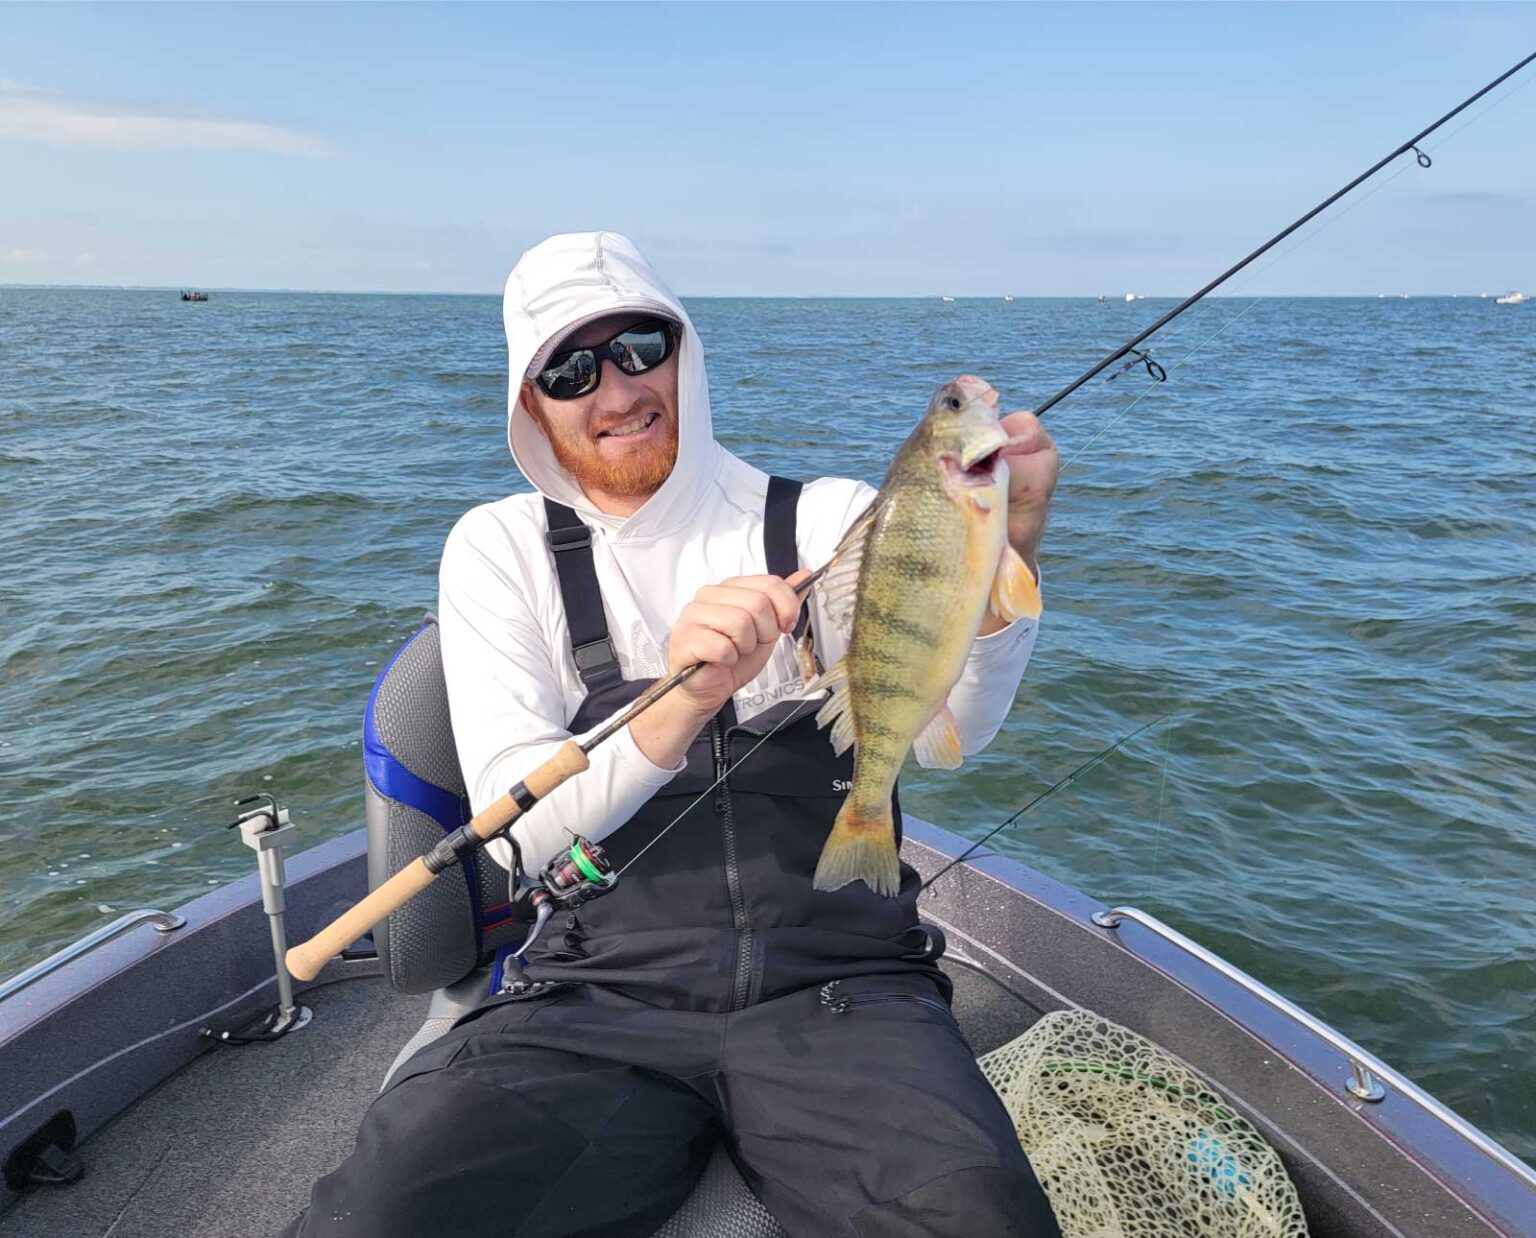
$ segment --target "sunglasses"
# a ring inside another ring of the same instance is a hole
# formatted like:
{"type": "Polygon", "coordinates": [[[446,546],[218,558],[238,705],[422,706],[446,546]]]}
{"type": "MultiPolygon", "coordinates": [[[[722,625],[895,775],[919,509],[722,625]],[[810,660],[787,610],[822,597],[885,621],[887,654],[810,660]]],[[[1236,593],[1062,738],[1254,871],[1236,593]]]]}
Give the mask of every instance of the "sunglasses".
{"type": "Polygon", "coordinates": [[[677,325],[662,319],[648,319],[625,328],[605,341],[590,346],[563,351],[551,357],[549,363],[533,378],[539,389],[552,400],[570,400],[589,394],[597,389],[601,381],[601,364],[606,358],[629,376],[643,374],[663,364],[671,355],[677,344],[677,325]]]}

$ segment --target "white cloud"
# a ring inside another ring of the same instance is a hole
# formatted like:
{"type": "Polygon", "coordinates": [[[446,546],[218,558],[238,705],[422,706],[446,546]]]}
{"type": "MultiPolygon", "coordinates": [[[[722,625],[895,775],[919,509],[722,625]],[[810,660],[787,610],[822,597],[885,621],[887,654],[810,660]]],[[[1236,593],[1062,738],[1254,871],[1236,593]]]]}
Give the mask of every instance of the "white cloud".
{"type": "Polygon", "coordinates": [[[6,262],[23,263],[45,259],[47,255],[45,251],[31,250],[17,248],[6,252],[0,252],[0,262],[6,262]]]}
{"type": "Polygon", "coordinates": [[[335,148],[323,138],[263,122],[179,115],[117,103],[97,102],[0,80],[0,137],[64,145],[92,146],[119,149],[186,147],[227,150],[251,150],[290,157],[321,158],[335,156],[335,148]]]}

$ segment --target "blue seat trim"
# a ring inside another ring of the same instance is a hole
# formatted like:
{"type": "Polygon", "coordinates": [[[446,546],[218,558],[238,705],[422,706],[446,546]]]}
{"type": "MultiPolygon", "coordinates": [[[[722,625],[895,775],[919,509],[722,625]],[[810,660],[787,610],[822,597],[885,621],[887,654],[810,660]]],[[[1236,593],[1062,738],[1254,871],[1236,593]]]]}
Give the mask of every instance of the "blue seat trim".
{"type": "MultiPolygon", "coordinates": [[[[376,792],[386,798],[420,811],[441,826],[446,834],[456,830],[469,821],[472,815],[468,798],[426,781],[408,769],[385,745],[377,730],[375,712],[379,691],[397,661],[432,624],[428,622],[403,643],[376,678],[365,709],[362,743],[366,777],[376,792]]],[[[471,854],[463,860],[476,936],[476,945],[479,950],[484,929],[502,922],[510,916],[510,909],[504,905],[486,909],[480,907],[477,857],[471,854]]]]}

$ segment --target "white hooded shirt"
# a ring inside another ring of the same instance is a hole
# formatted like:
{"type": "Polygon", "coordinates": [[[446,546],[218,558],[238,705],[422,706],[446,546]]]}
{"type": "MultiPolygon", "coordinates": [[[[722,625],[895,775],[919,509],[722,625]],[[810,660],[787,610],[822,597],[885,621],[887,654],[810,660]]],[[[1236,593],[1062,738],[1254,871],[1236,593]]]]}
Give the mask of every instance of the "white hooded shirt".
{"type": "MultiPolygon", "coordinates": [[[[668,634],[682,609],[701,589],[736,576],[764,573],[762,526],[768,476],[727,451],[714,439],[702,347],[685,309],[626,238],[610,232],[556,235],[523,254],[507,281],[503,305],[510,373],[508,440],[514,459],[537,493],[514,495],[467,511],[447,537],[441,563],[438,611],[443,663],[458,755],[474,813],[481,812],[573,737],[567,727],[586,694],[573,660],[541,495],[573,508],[591,531],[593,560],[614,647],[626,680],[666,675],[668,634]],[[678,457],[669,479],[628,518],[599,512],[557,460],[545,436],[521,408],[517,397],[527,369],[542,343],[578,322],[624,310],[657,312],[683,325],[678,357],[678,457]]],[[[638,749],[627,727],[591,751],[590,768],[565,782],[513,827],[526,867],[533,872],[568,843],[567,829],[598,842],[623,824],[679,771],[659,768],[638,749]]],[[[949,700],[966,754],[985,748],[1008,714],[1034,643],[1037,623],[1023,619],[996,633],[977,639],[949,700]]],[[[797,546],[801,567],[818,567],[829,559],[844,531],[876,493],[856,480],[824,478],[805,484],[797,508],[797,546]]],[[[804,687],[790,637],[784,637],[761,674],[734,697],[737,716],[743,720],[804,687]]],[[[813,599],[817,655],[827,667],[843,656],[847,641],[813,599]]],[[[506,867],[510,849],[498,839],[488,849],[506,867]]]]}

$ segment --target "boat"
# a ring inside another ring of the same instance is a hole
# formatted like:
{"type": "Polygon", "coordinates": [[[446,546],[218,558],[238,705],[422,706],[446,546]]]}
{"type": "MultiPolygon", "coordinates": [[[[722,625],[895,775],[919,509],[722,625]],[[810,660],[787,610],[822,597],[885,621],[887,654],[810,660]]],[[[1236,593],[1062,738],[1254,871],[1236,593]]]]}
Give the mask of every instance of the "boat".
{"type": "Polygon", "coordinates": [[[209,298],[206,292],[183,290],[180,295],[181,302],[207,302],[209,298]]]}
{"type": "Polygon", "coordinates": [[[1098,295],[1097,300],[1100,303],[1105,303],[1107,299],[1106,295],[1102,293],[1098,295]]]}
{"type": "MultiPolygon", "coordinates": [[[[310,1184],[349,1154],[362,1110],[391,1072],[487,992],[486,950],[506,928],[503,881],[489,873],[447,869],[428,902],[453,932],[411,933],[390,921],[334,958],[312,983],[296,983],[278,966],[288,940],[305,940],[420,850],[397,846],[408,813],[365,783],[364,826],[287,857],[302,829],[269,793],[245,802],[236,839],[257,851],[258,871],[173,909],[132,910],[0,985],[0,1155],[6,1168],[0,1230],[34,1238],[154,1238],[170,1235],[270,1238],[307,1204],[310,1184]]],[[[942,965],[955,984],[954,1012],[978,1055],[1011,1041],[1051,1012],[1083,1007],[1164,1047],[1263,1135],[1295,1184],[1313,1238],[1533,1238],[1536,1234],[1536,1171],[1362,1047],[1144,909],[1106,905],[1013,859],[984,848],[967,857],[922,897],[922,917],[948,940],[942,965]]],[[[682,1209],[657,1235],[666,1238],[782,1237],[722,1149],[682,1209]]],[[[453,752],[434,623],[414,633],[379,678],[375,698],[393,702],[438,754],[453,752]]],[[[931,875],[969,849],[963,837],[907,814],[903,858],[931,875]]],[[[430,838],[451,827],[416,814],[430,838]]]]}
{"type": "Polygon", "coordinates": [[[952,296],[943,296],[941,299],[942,301],[947,303],[954,302],[955,298],[952,296]]]}
{"type": "Polygon", "coordinates": [[[1521,292],[1516,291],[1496,298],[1496,304],[1505,305],[1523,304],[1529,299],[1521,292]]]}
{"type": "Polygon", "coordinates": [[[1137,299],[1136,294],[1129,292],[1127,292],[1124,297],[1125,303],[1130,303],[1137,299]]]}
{"type": "Polygon", "coordinates": [[[1005,295],[1003,299],[1007,302],[1012,302],[1015,298],[1011,295],[1005,295]]]}

